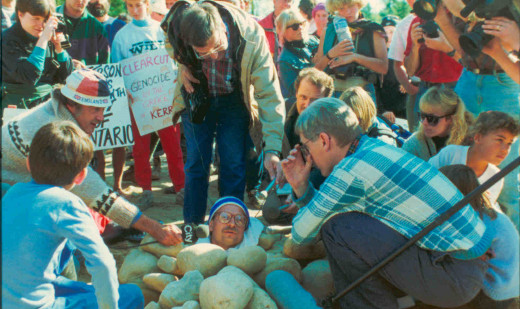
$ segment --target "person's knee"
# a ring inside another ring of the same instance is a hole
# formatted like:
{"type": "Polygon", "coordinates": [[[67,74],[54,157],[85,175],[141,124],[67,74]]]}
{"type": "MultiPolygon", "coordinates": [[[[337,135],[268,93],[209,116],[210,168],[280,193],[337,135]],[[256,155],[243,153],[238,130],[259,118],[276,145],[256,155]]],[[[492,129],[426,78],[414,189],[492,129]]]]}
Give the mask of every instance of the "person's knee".
{"type": "Polygon", "coordinates": [[[144,298],[143,294],[141,290],[138,285],[132,284],[123,284],[119,286],[119,300],[118,304],[120,309],[140,309],[144,308],[144,298]]]}

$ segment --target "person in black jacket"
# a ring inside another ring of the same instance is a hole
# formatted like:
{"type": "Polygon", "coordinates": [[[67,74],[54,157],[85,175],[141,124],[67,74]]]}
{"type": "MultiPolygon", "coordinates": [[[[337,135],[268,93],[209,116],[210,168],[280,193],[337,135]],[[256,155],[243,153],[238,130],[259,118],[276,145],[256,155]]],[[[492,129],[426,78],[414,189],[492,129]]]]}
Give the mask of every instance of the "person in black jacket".
{"type": "Polygon", "coordinates": [[[51,13],[55,10],[53,2],[49,0],[18,0],[16,4],[16,22],[9,28],[2,32],[2,109],[10,105],[15,105],[20,108],[30,108],[49,99],[54,83],[64,83],[66,78],[73,70],[72,60],[68,54],[62,47],[60,43],[64,34],[55,32],[58,26],[58,18],[51,13]]]}
{"type": "MultiPolygon", "coordinates": [[[[315,68],[305,68],[299,72],[298,76],[294,84],[296,95],[296,101],[288,111],[284,129],[285,136],[284,143],[288,142],[290,149],[294,148],[301,143],[299,135],[295,133],[294,128],[296,122],[300,114],[314,101],[320,98],[333,96],[334,90],[334,83],[333,78],[326,74],[326,73],[315,68]]],[[[262,207],[264,219],[270,224],[276,224],[285,225],[290,223],[295,214],[298,209],[292,200],[291,201],[290,194],[281,206],[277,199],[268,199],[262,207]]],[[[310,176],[310,180],[317,189],[325,179],[317,168],[312,168],[310,176]]],[[[285,179],[279,178],[277,183],[281,184],[286,182],[285,179]]],[[[275,192],[270,194],[277,194],[275,192]]]]}

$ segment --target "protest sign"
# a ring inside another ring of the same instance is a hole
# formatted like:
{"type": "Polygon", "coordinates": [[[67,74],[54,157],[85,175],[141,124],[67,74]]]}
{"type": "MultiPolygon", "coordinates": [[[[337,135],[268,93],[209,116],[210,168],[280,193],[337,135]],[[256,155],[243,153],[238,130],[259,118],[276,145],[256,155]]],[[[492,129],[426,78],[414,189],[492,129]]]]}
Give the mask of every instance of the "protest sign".
{"type": "Polygon", "coordinates": [[[89,68],[101,73],[107,80],[110,92],[111,106],[105,108],[104,115],[104,120],[96,128],[91,137],[91,139],[95,146],[95,150],[102,150],[133,145],[134,141],[131,128],[130,113],[129,114],[128,100],[126,92],[121,68],[120,64],[106,64],[102,65],[97,65],[89,66],[89,68]]]}
{"type": "Polygon", "coordinates": [[[174,63],[167,53],[165,49],[159,49],[121,61],[121,66],[126,88],[131,94],[134,100],[131,107],[140,134],[144,135],[167,127],[173,125],[172,116],[172,106],[175,83],[177,79],[177,69],[174,63]]]}

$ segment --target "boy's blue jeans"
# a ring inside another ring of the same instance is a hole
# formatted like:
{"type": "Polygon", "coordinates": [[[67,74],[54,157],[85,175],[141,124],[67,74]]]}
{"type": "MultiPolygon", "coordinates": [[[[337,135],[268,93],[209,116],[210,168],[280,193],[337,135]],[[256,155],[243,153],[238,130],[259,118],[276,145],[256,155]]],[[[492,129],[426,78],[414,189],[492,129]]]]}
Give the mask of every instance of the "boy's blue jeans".
{"type": "MultiPolygon", "coordinates": [[[[93,309],[98,308],[98,306],[94,287],[83,282],[75,281],[59,276],[53,283],[55,291],[55,302],[51,308],[56,309],[79,309],[77,308],[93,309]]],[[[134,284],[123,284],[119,286],[119,294],[118,307],[121,309],[140,309],[144,308],[144,298],[140,288],[134,284]]]]}
{"type": "Polygon", "coordinates": [[[209,167],[211,160],[211,155],[213,138],[216,136],[217,147],[220,158],[219,178],[218,176],[220,196],[233,196],[243,200],[245,188],[245,159],[246,141],[249,134],[248,127],[250,118],[249,113],[241,99],[239,92],[236,91],[230,94],[211,98],[211,106],[202,124],[192,124],[187,111],[181,115],[186,139],[187,156],[185,166],[185,174],[186,180],[184,202],[184,219],[186,223],[203,223],[206,211],[209,179],[209,167]]]}

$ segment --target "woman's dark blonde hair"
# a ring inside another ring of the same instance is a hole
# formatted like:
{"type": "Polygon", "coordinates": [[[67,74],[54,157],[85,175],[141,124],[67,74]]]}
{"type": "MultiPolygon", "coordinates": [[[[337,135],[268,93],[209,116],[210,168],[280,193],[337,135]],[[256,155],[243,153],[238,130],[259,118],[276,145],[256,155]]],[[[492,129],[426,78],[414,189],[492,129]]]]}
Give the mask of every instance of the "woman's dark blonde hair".
{"type": "Polygon", "coordinates": [[[340,97],[340,101],[341,100],[351,107],[354,112],[359,120],[359,124],[366,133],[370,127],[371,127],[377,114],[377,110],[375,105],[369,93],[360,87],[353,87],[344,91],[340,97]]]}
{"type": "MultiPolygon", "coordinates": [[[[287,27],[297,23],[308,22],[303,16],[298,9],[294,8],[290,8],[292,9],[287,9],[281,12],[275,21],[276,31],[278,35],[280,44],[283,44],[285,42],[285,38],[284,38],[287,27]]],[[[305,42],[308,38],[308,32],[304,28],[302,33],[305,42]]]]}
{"type": "MultiPolygon", "coordinates": [[[[460,164],[444,166],[439,169],[458,189],[462,194],[467,195],[480,185],[477,177],[474,171],[468,166],[460,164]]],[[[491,203],[485,194],[481,194],[469,202],[473,209],[479,213],[482,219],[484,213],[485,214],[494,220],[497,216],[495,211],[492,207],[491,203]]]]}
{"type": "MultiPolygon", "coordinates": [[[[434,107],[439,107],[443,111],[445,115],[450,115],[452,122],[448,139],[445,145],[452,144],[458,145],[462,144],[470,126],[473,122],[473,117],[470,113],[466,111],[465,106],[462,100],[452,89],[445,87],[432,87],[426,91],[420,100],[420,108],[429,106],[434,107]]],[[[423,124],[421,123],[418,130],[418,137],[423,140],[425,139],[423,124]]]]}

